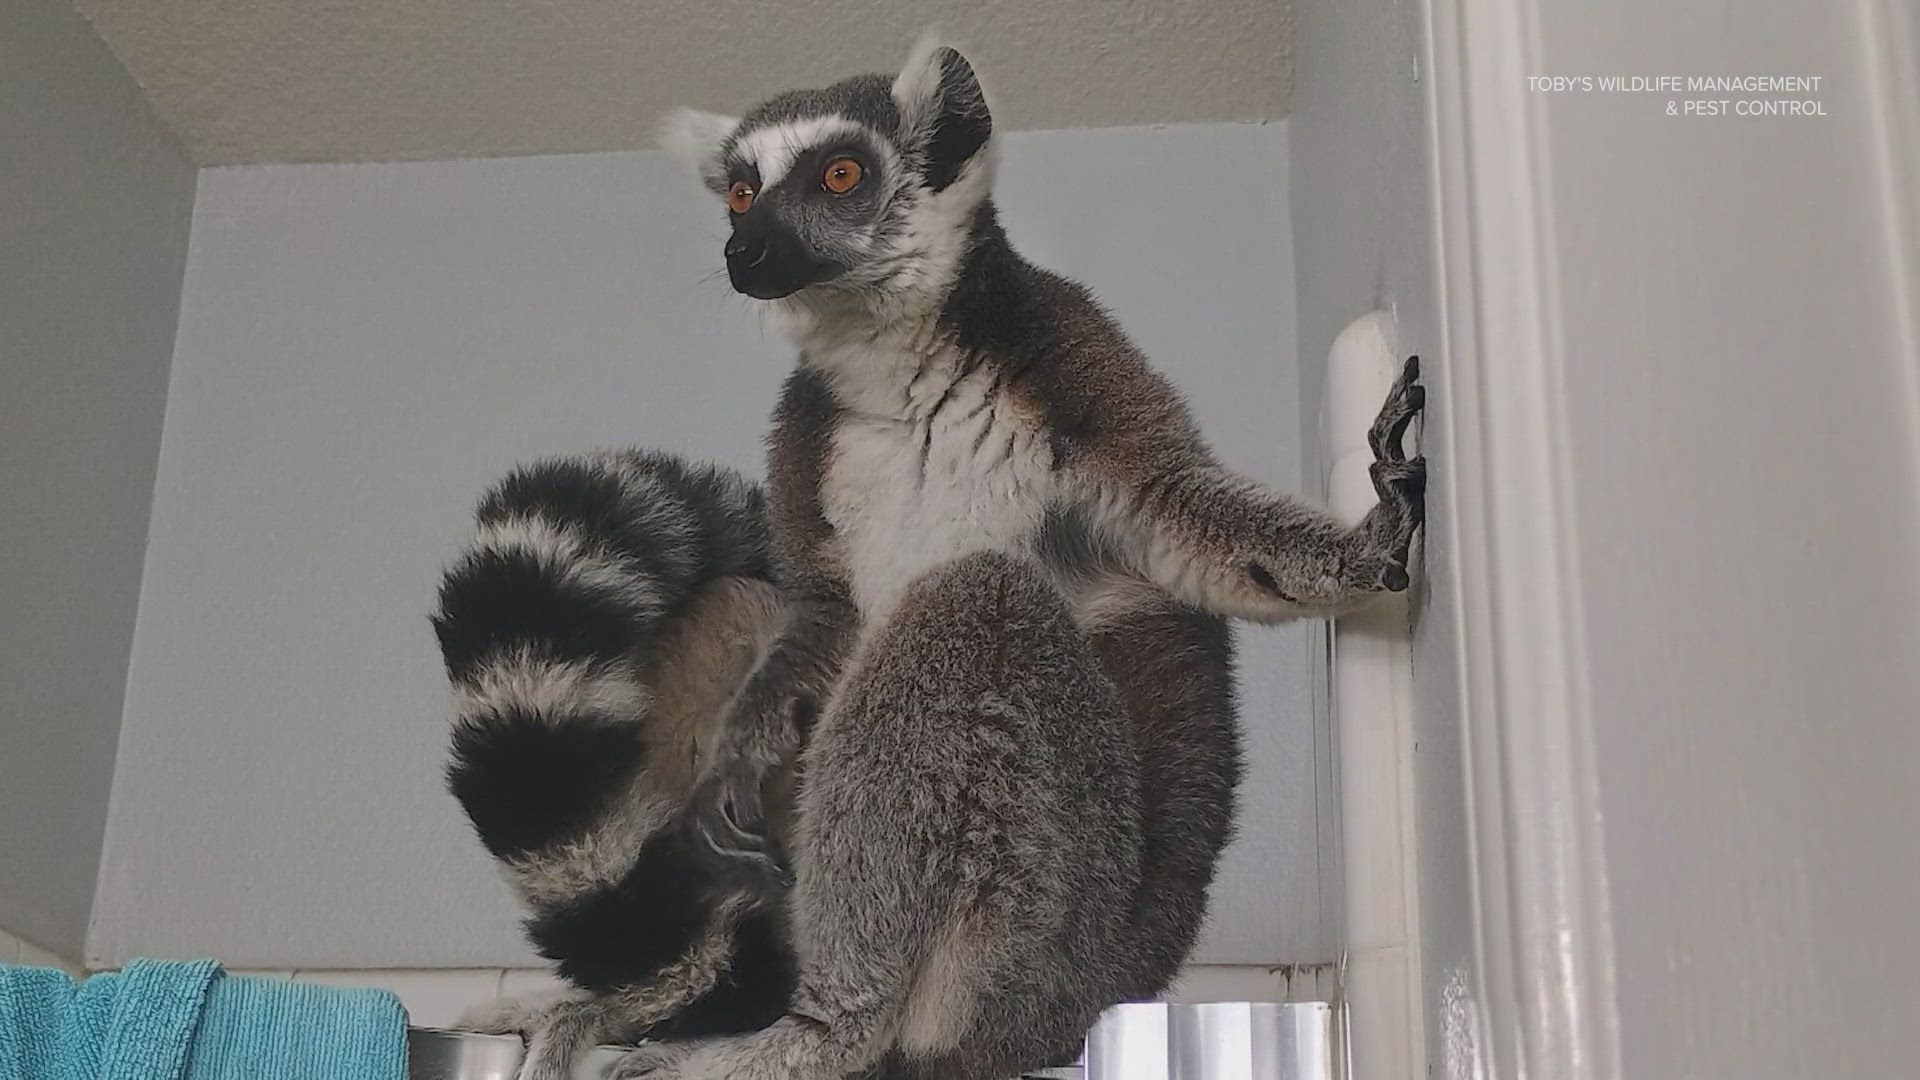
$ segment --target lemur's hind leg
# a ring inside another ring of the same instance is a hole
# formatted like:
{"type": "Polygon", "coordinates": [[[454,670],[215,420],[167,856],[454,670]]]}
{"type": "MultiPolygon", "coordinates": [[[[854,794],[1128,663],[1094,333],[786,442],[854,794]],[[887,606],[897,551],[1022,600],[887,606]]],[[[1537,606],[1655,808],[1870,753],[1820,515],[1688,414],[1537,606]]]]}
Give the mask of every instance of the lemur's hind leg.
{"type": "Polygon", "coordinates": [[[1114,967],[1127,939],[1139,874],[1138,774],[1133,743],[1119,697],[1054,587],[1037,567],[1007,556],[981,554],[957,560],[915,582],[886,622],[870,630],[839,693],[818,721],[805,753],[794,845],[795,881],[788,908],[802,971],[787,1014],[767,1029],[746,1035],[647,1049],[617,1066],[613,1076],[684,1080],[841,1080],[883,1064],[908,1074],[935,1063],[940,1077],[997,1078],[1049,1064],[1118,994],[1114,967]]]}

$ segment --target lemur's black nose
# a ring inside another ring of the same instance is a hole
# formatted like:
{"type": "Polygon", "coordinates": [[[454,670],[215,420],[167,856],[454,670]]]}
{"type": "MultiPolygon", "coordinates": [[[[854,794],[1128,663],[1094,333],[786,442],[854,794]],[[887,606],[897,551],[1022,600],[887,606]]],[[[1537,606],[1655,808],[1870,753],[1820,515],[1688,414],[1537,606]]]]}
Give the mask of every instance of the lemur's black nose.
{"type": "Polygon", "coordinates": [[[820,257],[792,227],[757,207],[738,221],[723,249],[730,282],[738,292],[761,299],[774,299],[787,296],[802,288],[827,280],[840,272],[841,267],[820,257]]]}
{"type": "Polygon", "coordinates": [[[737,232],[726,242],[723,253],[729,263],[743,263],[748,267],[756,265],[765,258],[767,251],[767,240],[764,233],[756,230],[750,236],[737,232]]]}

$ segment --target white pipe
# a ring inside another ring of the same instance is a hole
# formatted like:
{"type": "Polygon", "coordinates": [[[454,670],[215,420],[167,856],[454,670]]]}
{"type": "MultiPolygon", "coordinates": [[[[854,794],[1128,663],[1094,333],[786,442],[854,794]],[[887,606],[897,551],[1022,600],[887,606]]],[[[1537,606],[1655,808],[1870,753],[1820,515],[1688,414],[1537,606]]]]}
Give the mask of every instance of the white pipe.
{"type": "MultiPolygon", "coordinates": [[[[1345,927],[1344,998],[1348,1021],[1349,1075],[1356,1080],[1395,1080],[1426,1075],[1418,991],[1417,918],[1412,782],[1411,655],[1407,608],[1403,594],[1361,613],[1336,620],[1332,632],[1329,704],[1340,794],[1345,927]]],[[[1323,432],[1330,507],[1345,520],[1356,523],[1377,500],[1368,471],[1373,458],[1365,435],[1402,365],[1390,315],[1375,311],[1351,323],[1337,338],[1329,358],[1323,432]]]]}

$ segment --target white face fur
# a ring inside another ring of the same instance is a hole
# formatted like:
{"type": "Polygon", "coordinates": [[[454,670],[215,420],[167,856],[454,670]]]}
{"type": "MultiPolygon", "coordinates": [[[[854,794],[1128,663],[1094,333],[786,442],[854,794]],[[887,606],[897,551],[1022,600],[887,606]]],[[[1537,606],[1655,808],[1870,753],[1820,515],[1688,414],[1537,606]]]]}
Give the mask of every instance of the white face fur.
{"type": "Polygon", "coordinates": [[[902,314],[936,305],[951,283],[975,212],[991,190],[991,117],[970,65],[953,50],[923,41],[896,79],[863,75],[826,88],[782,94],[739,119],[685,109],[668,119],[662,142],[692,164],[706,187],[726,201],[732,231],[723,254],[735,289],[762,299],[788,299],[801,311],[844,305],[848,299],[877,312],[902,314]]]}

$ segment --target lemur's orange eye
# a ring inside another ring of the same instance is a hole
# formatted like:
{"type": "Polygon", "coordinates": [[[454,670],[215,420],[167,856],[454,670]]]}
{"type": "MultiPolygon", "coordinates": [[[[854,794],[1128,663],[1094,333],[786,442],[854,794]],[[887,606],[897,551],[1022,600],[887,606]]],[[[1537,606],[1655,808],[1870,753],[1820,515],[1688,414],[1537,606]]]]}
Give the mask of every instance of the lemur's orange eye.
{"type": "Polygon", "coordinates": [[[737,214],[744,214],[750,209],[756,196],[756,189],[750,181],[738,180],[732,183],[729,189],[727,199],[730,210],[737,214]]]}
{"type": "Polygon", "coordinates": [[[862,180],[864,169],[858,161],[849,157],[839,157],[828,163],[822,177],[822,184],[825,189],[835,194],[845,194],[855,188],[862,180]]]}

